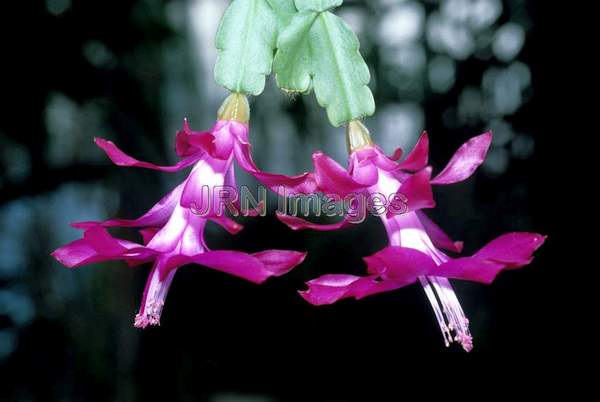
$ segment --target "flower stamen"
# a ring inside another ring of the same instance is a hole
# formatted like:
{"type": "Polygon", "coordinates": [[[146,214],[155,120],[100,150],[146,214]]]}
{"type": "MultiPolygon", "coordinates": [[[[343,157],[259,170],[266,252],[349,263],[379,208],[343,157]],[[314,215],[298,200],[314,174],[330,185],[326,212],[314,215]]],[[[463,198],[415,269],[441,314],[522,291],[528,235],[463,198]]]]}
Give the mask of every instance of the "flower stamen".
{"type": "Polygon", "coordinates": [[[167,273],[165,277],[161,279],[161,274],[157,263],[153,268],[147,283],[140,311],[135,317],[134,322],[134,326],[142,329],[148,326],[160,326],[160,319],[166,297],[176,271],[176,268],[167,273]]]}
{"type": "MultiPolygon", "coordinates": [[[[465,351],[470,352],[473,347],[473,342],[469,327],[469,322],[465,315],[448,279],[439,277],[427,277],[428,282],[433,286],[433,290],[437,297],[435,305],[430,297],[429,298],[441,328],[446,346],[454,342],[460,343],[465,351]],[[443,322],[439,318],[440,303],[443,314],[443,322]],[[449,330],[447,334],[445,327],[449,330]]],[[[426,293],[428,288],[424,286],[426,293]]]]}

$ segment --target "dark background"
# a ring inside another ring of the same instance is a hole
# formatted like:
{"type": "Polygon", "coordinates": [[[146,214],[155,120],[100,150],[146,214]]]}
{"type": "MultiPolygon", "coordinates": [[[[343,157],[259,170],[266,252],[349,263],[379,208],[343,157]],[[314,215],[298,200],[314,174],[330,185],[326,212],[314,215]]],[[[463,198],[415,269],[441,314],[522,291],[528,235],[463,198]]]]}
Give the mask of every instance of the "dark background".
{"type": "MultiPolygon", "coordinates": [[[[564,277],[568,234],[561,218],[566,201],[557,187],[568,107],[561,98],[563,76],[554,74],[569,52],[567,44],[553,41],[561,9],[551,10],[546,2],[517,0],[475,2],[502,7],[497,16],[481,23],[480,14],[460,17],[461,1],[346,1],[340,12],[357,29],[370,70],[379,113],[366,121],[376,140],[389,152],[396,146],[411,147],[423,128],[431,134],[431,162],[439,170],[463,141],[492,127],[496,139],[485,166],[468,182],[435,191],[439,206],[430,214],[455,238],[464,240],[468,254],[506,231],[534,231],[551,236],[531,266],[501,275],[492,286],[456,282],[456,291],[470,320],[476,349],[468,356],[458,347],[445,348],[430,307],[420,286],[320,308],[308,305],[295,293],[307,280],[327,272],[361,273],[365,269],[361,259],[386,245],[386,234],[377,219],[340,233],[291,232],[272,217],[244,221],[246,230],[232,237],[213,227],[208,232],[208,244],[214,247],[254,251],[275,247],[311,251],[305,263],[288,275],[258,286],[198,266],[179,269],[165,305],[161,327],[140,331],[132,326],[148,271],[147,267],[131,269],[119,262],[68,270],[49,257],[49,252],[79,236],[67,223],[74,221],[138,216],[185,176],[114,167],[92,143],[94,135],[109,138],[140,159],[161,163],[173,162],[173,135],[186,115],[196,129],[208,128],[226,92],[212,83],[212,39],[225,1],[93,0],[20,1],[13,25],[3,24],[2,99],[0,125],[0,400],[15,401],[262,401],[293,400],[338,401],[356,399],[354,376],[368,388],[392,388],[390,400],[421,374],[435,383],[453,373],[469,382],[472,368],[499,357],[514,371],[571,348],[577,332],[586,330],[562,306],[576,286],[564,277]],[[443,23],[450,27],[436,37],[435,28],[443,23]]],[[[293,173],[309,169],[311,152],[320,148],[344,162],[343,129],[331,129],[312,96],[290,100],[269,83],[264,96],[252,100],[253,116],[251,139],[257,149],[257,163],[266,170],[293,173]]]]}

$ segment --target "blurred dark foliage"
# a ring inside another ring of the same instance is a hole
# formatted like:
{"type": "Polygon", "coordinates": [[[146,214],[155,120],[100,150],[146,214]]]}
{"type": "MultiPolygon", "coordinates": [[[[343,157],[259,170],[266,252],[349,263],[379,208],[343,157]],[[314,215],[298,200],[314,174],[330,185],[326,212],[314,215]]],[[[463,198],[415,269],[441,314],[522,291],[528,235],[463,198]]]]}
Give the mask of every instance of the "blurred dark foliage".
{"type": "MultiPolygon", "coordinates": [[[[364,266],[360,259],[386,245],[384,230],[375,219],[342,233],[291,232],[273,218],[244,221],[246,229],[234,238],[214,229],[208,245],[251,251],[269,248],[311,250],[306,263],[287,276],[259,287],[197,266],[180,269],[171,289],[160,328],[138,331],[131,326],[148,271],[113,263],[67,271],[47,256],[52,250],[77,236],[67,226],[70,219],[101,219],[108,212],[125,217],[138,216],[178,181],[157,173],[111,166],[90,143],[94,135],[108,136],[139,159],[166,162],[172,158],[172,135],[164,133],[165,121],[165,53],[172,44],[186,41],[166,20],[164,9],[176,1],[146,0],[14,1],[19,10],[11,36],[4,36],[1,80],[4,105],[0,121],[0,221],[1,261],[11,268],[0,276],[2,293],[0,311],[0,401],[151,401],[155,400],[268,401],[334,401],[355,399],[353,377],[362,375],[369,388],[369,377],[376,376],[391,389],[391,399],[403,392],[382,378],[392,376],[401,388],[409,376],[435,378],[470,365],[480,368],[484,353],[509,358],[517,367],[544,355],[560,353],[560,338],[571,335],[554,331],[564,312],[556,305],[557,287],[566,264],[560,241],[569,236],[557,216],[561,201],[554,198],[556,159],[563,145],[559,139],[553,74],[546,65],[557,57],[547,40],[557,14],[541,1],[505,1],[500,23],[513,17],[515,9],[527,15],[529,29],[519,60],[529,66],[532,79],[529,99],[506,120],[518,132],[527,133],[535,142],[535,151],[525,158],[511,158],[507,168],[498,174],[479,173],[467,183],[437,191],[438,207],[431,215],[455,237],[464,240],[470,253],[504,231],[527,230],[551,235],[531,267],[504,274],[490,287],[457,282],[456,290],[471,320],[476,351],[467,357],[458,347],[444,348],[429,304],[418,286],[365,299],[319,308],[309,306],[295,293],[306,280],[326,272],[360,273],[364,266]],[[50,158],[49,99],[66,99],[68,107],[84,111],[76,146],[50,158]],[[94,126],[85,118],[89,106],[100,119],[94,126]]],[[[490,61],[471,57],[457,64],[455,84],[445,93],[427,92],[415,98],[425,112],[424,126],[433,134],[431,158],[438,169],[467,138],[488,128],[481,119],[451,126],[444,117],[466,87],[478,85],[490,61]]],[[[391,68],[383,63],[375,45],[364,52],[377,77],[376,99],[379,107],[403,100],[383,73],[391,68]]],[[[283,109],[301,136],[316,135],[305,114],[314,109],[313,99],[282,100],[283,109]]],[[[209,100],[198,98],[198,103],[187,103],[170,120],[197,113],[199,122],[208,124],[216,106],[209,100]]],[[[273,115],[268,99],[254,102],[258,126],[273,115]]],[[[346,1],[346,5],[372,12],[373,2],[346,1]]],[[[305,146],[296,152],[306,166],[314,149],[305,146]]],[[[187,65],[193,56],[187,54],[170,62],[187,65]]],[[[188,92],[195,93],[203,84],[190,79],[188,92]]],[[[562,283],[561,297],[569,297],[569,284],[562,283]]],[[[436,2],[423,2],[428,13],[437,7],[436,2]]],[[[265,140],[259,130],[252,130],[258,142],[265,140]]],[[[262,154],[259,162],[278,157],[262,154]]]]}

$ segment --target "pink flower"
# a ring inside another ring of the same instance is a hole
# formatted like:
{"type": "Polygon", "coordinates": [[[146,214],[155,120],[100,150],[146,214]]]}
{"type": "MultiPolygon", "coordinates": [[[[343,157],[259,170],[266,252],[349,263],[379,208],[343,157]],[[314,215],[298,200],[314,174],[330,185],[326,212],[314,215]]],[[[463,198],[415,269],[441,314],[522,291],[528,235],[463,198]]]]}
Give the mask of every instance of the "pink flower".
{"type": "Polygon", "coordinates": [[[191,132],[186,120],[182,131],[176,134],[176,151],[181,160],[173,166],[165,167],[139,161],[125,154],[109,141],[98,138],[94,140],[116,165],[146,168],[167,172],[174,172],[193,165],[188,178],[168,194],[140,218],[131,220],[115,219],[102,222],[80,222],[71,225],[84,231],[83,237],[56,250],[51,254],[66,267],[76,267],[92,263],[122,259],[132,266],[153,261],[153,266],[146,285],[140,310],[135,319],[135,327],[144,328],[149,325],[158,325],[169,287],[178,268],[189,263],[200,264],[260,284],[269,277],[283,275],[302,262],[306,254],[294,251],[272,250],[251,254],[236,251],[210,250],[204,240],[204,230],[209,219],[234,234],[241,230],[242,226],[218,211],[212,202],[201,217],[194,208],[207,202],[206,186],[212,189],[225,185],[235,186],[233,159],[237,160],[240,166],[251,173],[268,186],[274,181],[288,191],[312,191],[315,186],[313,176],[309,174],[293,177],[274,175],[260,171],[252,161],[250,145],[248,141],[248,122],[249,110],[246,98],[237,94],[228,97],[220,111],[219,119],[210,132],[191,132]],[[112,237],[106,229],[110,227],[139,227],[143,240],[142,244],[112,237]]]}
{"type": "MultiPolygon", "coordinates": [[[[430,184],[445,185],[467,180],[483,162],[492,139],[491,132],[473,138],[459,148],[448,164],[435,178],[431,179],[432,169],[428,166],[428,135],[424,133],[411,153],[400,163],[401,151],[396,151],[393,157],[387,157],[377,146],[373,145],[367,130],[362,124],[353,121],[349,128],[349,143],[351,152],[347,171],[326,155],[318,152],[313,155],[316,182],[319,191],[340,196],[351,194],[382,194],[387,197],[400,195],[404,205],[397,205],[398,212],[393,214],[391,206],[381,217],[389,238],[390,246],[364,259],[367,265],[367,276],[340,275],[336,274],[323,276],[308,282],[308,290],[299,292],[307,301],[315,305],[331,304],[341,299],[352,297],[358,299],[374,294],[393,290],[420,281],[433,308],[447,346],[454,341],[459,342],[467,352],[473,348],[468,322],[448,278],[467,280],[490,284],[501,270],[523,267],[532,261],[532,253],[543,244],[545,237],[535,233],[511,233],[499,236],[470,257],[452,258],[440,250],[461,253],[462,243],[453,241],[420,210],[435,207],[430,184]]],[[[278,215],[279,219],[293,229],[334,230],[349,226],[351,222],[348,216],[338,224],[317,225],[296,217],[278,215]]]]}

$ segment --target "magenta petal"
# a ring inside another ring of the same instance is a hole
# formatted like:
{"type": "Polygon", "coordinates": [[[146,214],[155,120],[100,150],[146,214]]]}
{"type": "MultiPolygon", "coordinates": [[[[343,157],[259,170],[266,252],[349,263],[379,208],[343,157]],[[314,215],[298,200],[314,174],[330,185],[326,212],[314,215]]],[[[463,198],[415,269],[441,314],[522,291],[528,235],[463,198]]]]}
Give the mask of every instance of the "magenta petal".
{"type": "Polygon", "coordinates": [[[275,264],[268,266],[263,263],[260,259],[253,255],[236,251],[230,251],[218,250],[204,253],[191,257],[195,263],[209,267],[213,269],[233,275],[255,283],[261,283],[270,277],[277,274],[271,269],[277,268],[275,264]]]}
{"type": "Polygon", "coordinates": [[[92,247],[83,239],[78,239],[57,249],[50,254],[59,262],[68,267],[76,267],[90,263],[105,261],[106,257],[98,255],[97,251],[92,247]]]}
{"type": "Polygon", "coordinates": [[[156,234],[160,231],[161,227],[150,227],[139,230],[139,231],[142,236],[144,244],[148,244],[156,234]]]}
{"type": "Polygon", "coordinates": [[[427,275],[438,267],[431,257],[424,253],[415,249],[396,246],[389,246],[370,256],[363,258],[367,264],[369,273],[375,273],[380,274],[385,280],[393,280],[404,285],[415,282],[419,276],[427,275]]]}
{"type": "Polygon", "coordinates": [[[403,152],[402,148],[397,148],[392,155],[391,154],[388,158],[394,161],[396,161],[400,160],[403,154],[403,152]]]}
{"type": "Polygon", "coordinates": [[[218,188],[223,188],[225,181],[225,176],[230,166],[230,161],[211,158],[207,157],[199,161],[185,181],[180,201],[180,205],[185,208],[191,208],[197,212],[197,214],[204,216],[212,216],[215,210],[219,207],[218,188]]]}
{"type": "Polygon", "coordinates": [[[352,179],[357,183],[365,187],[370,187],[377,183],[378,179],[378,171],[377,166],[371,158],[359,161],[353,158],[352,158],[350,170],[352,179]]]}
{"type": "Polygon", "coordinates": [[[532,255],[545,241],[547,237],[536,233],[518,232],[514,232],[505,234],[493,240],[477,252],[473,257],[475,258],[493,260],[507,264],[511,268],[517,268],[529,264],[533,258],[532,255]]]}
{"type": "Polygon", "coordinates": [[[231,121],[227,121],[219,120],[212,130],[214,137],[214,156],[220,159],[227,159],[232,155],[234,144],[238,136],[247,138],[248,126],[244,124],[231,121]],[[235,131],[244,131],[236,136],[235,131]]]}
{"type": "Polygon", "coordinates": [[[506,265],[502,263],[484,259],[480,259],[472,257],[465,257],[450,260],[447,262],[439,266],[437,270],[432,273],[432,275],[437,276],[482,283],[486,284],[490,284],[502,270],[506,268],[506,265]]]}
{"type": "Polygon", "coordinates": [[[423,132],[414,148],[407,156],[397,167],[404,170],[418,171],[426,167],[428,163],[429,141],[428,134],[425,132],[423,132]]]}
{"type": "Polygon", "coordinates": [[[378,147],[373,147],[375,155],[372,159],[377,167],[383,170],[390,172],[394,171],[398,171],[399,165],[398,160],[402,157],[403,153],[401,148],[396,149],[393,155],[388,156],[378,147]]]}
{"type": "Polygon", "coordinates": [[[461,146],[453,156],[446,167],[431,182],[436,185],[451,184],[463,181],[470,177],[475,171],[484,161],[488,150],[492,141],[492,136],[491,131],[471,139],[461,146]]]}
{"type": "Polygon", "coordinates": [[[214,151],[214,136],[209,132],[196,132],[190,129],[187,119],[184,119],[183,129],[176,133],[176,154],[180,157],[187,157],[193,155],[201,150],[211,153],[214,151]]]}
{"type": "Polygon", "coordinates": [[[94,141],[100,148],[104,150],[107,155],[115,164],[119,166],[144,168],[162,171],[165,172],[175,172],[185,168],[193,164],[198,160],[199,156],[198,154],[190,156],[180,161],[176,164],[172,166],[161,166],[146,162],[142,162],[127,155],[118,148],[113,142],[100,138],[95,138],[94,141]]]}
{"type": "Polygon", "coordinates": [[[463,242],[459,241],[454,241],[434,222],[422,211],[417,211],[417,214],[420,221],[427,233],[427,234],[434,245],[440,248],[457,253],[461,253],[463,248],[463,242]]]}
{"type": "Polygon", "coordinates": [[[210,222],[211,221],[219,225],[225,229],[229,233],[234,235],[238,233],[243,230],[243,226],[232,219],[225,216],[216,216],[210,218],[210,222]]]}
{"type": "Polygon", "coordinates": [[[266,173],[260,170],[255,164],[251,155],[251,148],[250,144],[240,142],[234,147],[236,159],[241,168],[251,174],[259,181],[273,191],[283,196],[289,196],[295,194],[313,194],[316,190],[316,185],[313,173],[306,173],[295,176],[290,176],[279,174],[266,173]]]}
{"type": "Polygon", "coordinates": [[[112,238],[102,227],[86,232],[83,239],[79,239],[57,249],[51,255],[60,263],[68,267],[77,267],[88,264],[114,260],[139,261],[145,261],[151,258],[155,253],[135,243],[123,240],[112,238]]]}
{"type": "Polygon", "coordinates": [[[309,229],[319,231],[332,231],[342,229],[350,226],[352,223],[345,219],[337,223],[331,224],[319,224],[313,223],[298,217],[287,215],[277,212],[276,215],[279,220],[293,230],[304,230],[309,229]]]}
{"type": "MultiPolygon", "coordinates": [[[[408,177],[402,184],[399,189],[399,194],[403,195],[408,210],[403,212],[412,212],[427,208],[433,208],[436,204],[433,198],[433,194],[430,182],[431,174],[431,168],[428,167],[408,177]]],[[[389,219],[393,216],[394,211],[390,209],[387,215],[389,219]]]]}
{"type": "Polygon", "coordinates": [[[272,276],[277,277],[281,276],[287,273],[292,269],[303,262],[307,254],[308,253],[286,250],[268,250],[252,254],[256,258],[262,263],[267,271],[270,271],[272,276]]]}
{"type": "Polygon", "coordinates": [[[87,243],[91,247],[100,255],[110,259],[137,260],[145,260],[154,255],[155,251],[147,248],[136,243],[112,237],[106,229],[99,226],[85,230],[83,238],[87,243]]]}
{"type": "Polygon", "coordinates": [[[128,249],[121,245],[116,239],[111,236],[105,228],[98,226],[84,231],[84,240],[100,254],[107,255],[120,255],[128,249]]]}
{"type": "Polygon", "coordinates": [[[105,227],[132,227],[155,226],[162,226],[168,221],[175,207],[178,203],[183,189],[183,185],[179,185],[175,189],[165,196],[162,199],[140,218],[131,220],[127,219],[114,219],[101,222],[82,222],[72,223],[71,226],[80,229],[86,229],[101,225],[105,227]]]}
{"type": "Polygon", "coordinates": [[[530,263],[533,258],[532,254],[544,243],[546,237],[535,233],[530,233],[520,232],[518,233],[511,233],[503,235],[492,241],[471,257],[467,257],[451,260],[441,265],[436,272],[436,275],[452,278],[473,281],[489,284],[494,280],[498,273],[505,269],[513,269],[521,267],[530,263]]]}
{"type": "Polygon", "coordinates": [[[305,300],[314,305],[324,305],[331,304],[339,300],[352,297],[356,299],[360,299],[373,294],[380,293],[396,289],[404,285],[393,281],[383,281],[377,280],[378,275],[374,275],[366,277],[360,277],[351,275],[337,274],[328,274],[307,282],[308,290],[298,292],[305,300]]]}
{"type": "Polygon", "coordinates": [[[326,193],[336,194],[342,196],[349,194],[359,192],[373,184],[366,185],[358,182],[340,165],[335,161],[326,155],[320,152],[313,153],[313,161],[315,168],[315,177],[319,190],[326,193]]]}

